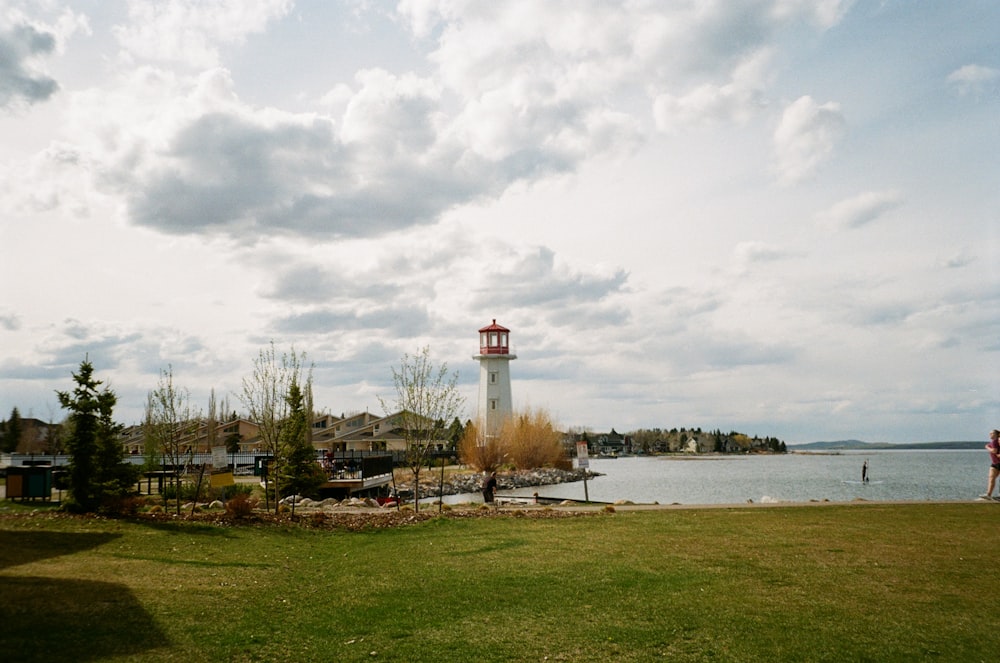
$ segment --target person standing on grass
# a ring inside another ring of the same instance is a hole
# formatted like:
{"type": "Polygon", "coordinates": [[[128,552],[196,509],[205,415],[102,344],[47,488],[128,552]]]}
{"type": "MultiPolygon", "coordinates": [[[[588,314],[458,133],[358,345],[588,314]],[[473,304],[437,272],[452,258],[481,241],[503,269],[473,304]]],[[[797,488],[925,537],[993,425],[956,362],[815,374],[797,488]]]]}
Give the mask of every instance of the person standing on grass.
{"type": "Polygon", "coordinates": [[[989,453],[991,466],[989,472],[988,488],[986,494],[979,496],[982,498],[989,499],[993,499],[993,492],[997,479],[1000,474],[1000,431],[993,429],[990,434],[990,442],[984,447],[989,453]]]}
{"type": "Polygon", "coordinates": [[[485,504],[493,504],[497,487],[496,471],[492,471],[483,484],[482,492],[485,504]]]}

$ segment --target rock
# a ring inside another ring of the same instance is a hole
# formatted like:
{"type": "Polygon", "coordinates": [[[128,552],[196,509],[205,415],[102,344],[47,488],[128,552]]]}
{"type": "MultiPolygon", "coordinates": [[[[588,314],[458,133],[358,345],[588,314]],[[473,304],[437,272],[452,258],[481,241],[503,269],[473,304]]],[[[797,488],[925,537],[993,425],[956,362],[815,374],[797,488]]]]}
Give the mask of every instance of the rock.
{"type": "MultiPolygon", "coordinates": [[[[599,474],[580,469],[568,470],[561,470],[553,468],[539,468],[537,469],[498,474],[498,489],[504,490],[579,481],[583,480],[585,474],[590,478],[599,474]]],[[[467,493],[478,493],[481,489],[483,477],[480,473],[469,472],[469,473],[452,475],[445,483],[442,490],[440,484],[432,479],[423,478],[420,483],[421,497],[436,497],[442,494],[451,495],[467,493]]],[[[412,482],[402,482],[397,485],[397,489],[400,493],[413,490],[412,482]]]]}

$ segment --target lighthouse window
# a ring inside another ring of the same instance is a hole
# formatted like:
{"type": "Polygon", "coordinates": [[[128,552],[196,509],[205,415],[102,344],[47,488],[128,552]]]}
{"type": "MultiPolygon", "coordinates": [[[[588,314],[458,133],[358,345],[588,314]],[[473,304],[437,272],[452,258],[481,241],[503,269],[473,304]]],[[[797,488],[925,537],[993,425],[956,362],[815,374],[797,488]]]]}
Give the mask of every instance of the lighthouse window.
{"type": "Polygon", "coordinates": [[[481,333],[481,339],[480,343],[482,347],[485,347],[487,343],[487,337],[486,333],[481,333]]]}
{"type": "Polygon", "coordinates": [[[507,334],[501,334],[500,338],[502,347],[507,347],[508,342],[508,338],[507,334]]]}
{"type": "Polygon", "coordinates": [[[497,333],[495,332],[490,332],[489,346],[492,347],[496,347],[498,346],[497,339],[497,333]]]}
{"type": "Polygon", "coordinates": [[[497,384],[498,380],[498,373],[494,371],[489,373],[489,380],[490,384],[497,384]]]}
{"type": "Polygon", "coordinates": [[[496,410],[497,408],[497,400],[495,399],[491,399],[490,402],[490,409],[492,410],[496,410]]]}

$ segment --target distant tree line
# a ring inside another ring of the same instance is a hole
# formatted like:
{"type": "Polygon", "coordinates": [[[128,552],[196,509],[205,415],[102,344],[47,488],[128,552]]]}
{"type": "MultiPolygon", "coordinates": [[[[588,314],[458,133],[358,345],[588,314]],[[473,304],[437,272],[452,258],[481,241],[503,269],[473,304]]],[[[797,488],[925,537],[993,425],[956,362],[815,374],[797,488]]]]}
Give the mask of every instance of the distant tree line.
{"type": "Polygon", "coordinates": [[[787,453],[786,443],[775,437],[767,437],[751,436],[735,431],[724,433],[719,429],[712,431],[704,431],[700,428],[679,428],[666,429],[656,428],[635,430],[626,436],[631,439],[633,452],[650,453],[666,453],[693,450],[704,453],[741,453],[758,452],[787,453]]]}

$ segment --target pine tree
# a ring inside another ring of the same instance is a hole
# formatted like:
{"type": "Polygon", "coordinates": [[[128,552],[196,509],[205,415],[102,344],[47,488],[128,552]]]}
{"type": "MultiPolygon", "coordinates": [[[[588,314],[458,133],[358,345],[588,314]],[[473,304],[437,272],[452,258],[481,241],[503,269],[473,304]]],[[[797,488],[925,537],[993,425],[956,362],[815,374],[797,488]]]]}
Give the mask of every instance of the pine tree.
{"type": "MultiPolygon", "coordinates": [[[[311,416],[306,405],[307,398],[297,381],[293,380],[286,398],[289,409],[289,415],[281,429],[282,447],[286,452],[285,477],[282,483],[286,493],[293,495],[315,496],[326,478],[316,459],[316,452],[308,437],[311,416]]],[[[307,390],[311,392],[311,387],[307,383],[307,390]]]]}
{"type": "Polygon", "coordinates": [[[15,406],[12,410],[9,420],[5,422],[2,428],[3,433],[2,442],[2,451],[6,453],[15,453],[23,433],[23,423],[18,408],[15,406]]]}
{"type": "Polygon", "coordinates": [[[117,399],[115,393],[107,388],[100,390],[101,382],[93,378],[93,365],[86,358],[80,365],[79,373],[74,373],[73,378],[77,385],[72,392],[57,392],[60,405],[70,411],[72,434],[66,442],[71,458],[69,465],[69,488],[73,508],[86,512],[92,512],[108,504],[110,498],[125,494],[134,482],[136,470],[125,462],[123,450],[117,439],[119,428],[113,421],[113,409],[117,399]]]}

